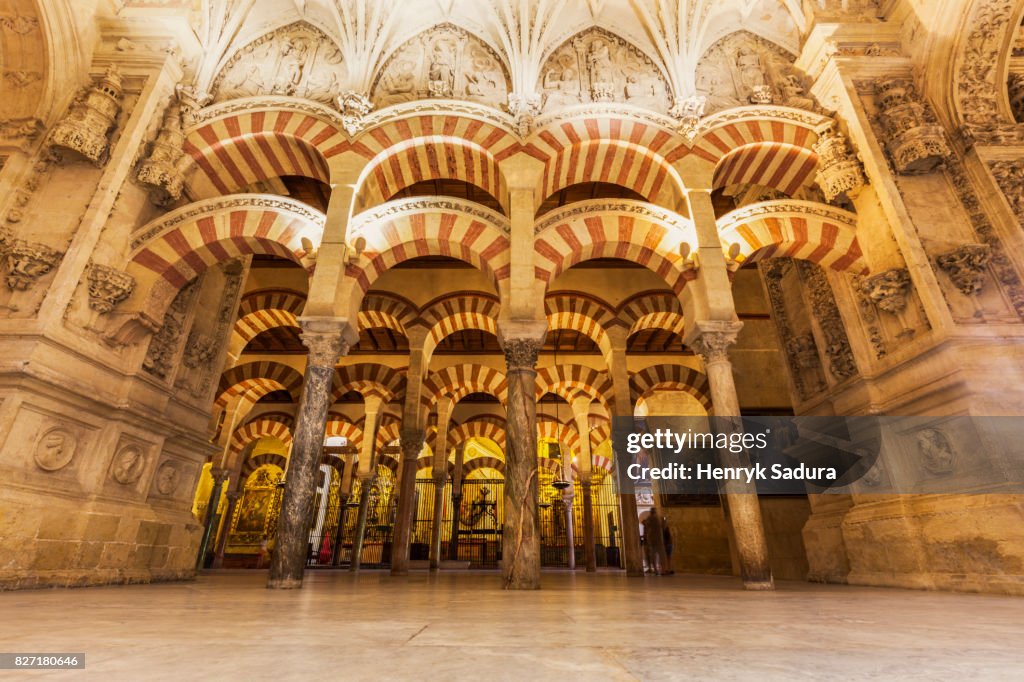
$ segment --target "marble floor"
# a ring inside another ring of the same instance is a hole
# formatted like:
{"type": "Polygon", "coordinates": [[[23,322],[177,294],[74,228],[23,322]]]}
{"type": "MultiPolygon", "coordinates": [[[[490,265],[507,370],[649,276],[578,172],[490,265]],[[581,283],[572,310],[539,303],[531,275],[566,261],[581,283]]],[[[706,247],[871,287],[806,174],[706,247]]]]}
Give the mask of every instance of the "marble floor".
{"type": "Polygon", "coordinates": [[[486,680],[771,680],[778,679],[1021,680],[1024,669],[1024,599],[1018,598],[790,583],[781,583],[775,593],[747,593],[735,579],[679,575],[630,581],[616,573],[545,573],[541,592],[502,592],[497,574],[460,571],[395,579],[384,573],[311,572],[302,591],[265,591],[265,572],[217,572],[186,583],[0,593],[0,651],[86,652],[86,670],[0,674],[11,679],[183,680],[486,680]]]}

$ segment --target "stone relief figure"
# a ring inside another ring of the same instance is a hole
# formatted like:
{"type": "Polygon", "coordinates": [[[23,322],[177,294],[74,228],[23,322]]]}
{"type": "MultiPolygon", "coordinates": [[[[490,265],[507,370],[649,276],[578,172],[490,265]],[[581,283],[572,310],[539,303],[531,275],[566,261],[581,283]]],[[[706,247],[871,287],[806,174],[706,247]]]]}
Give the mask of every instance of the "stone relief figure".
{"type": "Polygon", "coordinates": [[[425,98],[453,98],[474,101],[498,108],[506,103],[511,86],[507,69],[498,54],[484,42],[460,28],[449,23],[431,29],[407,41],[392,54],[378,73],[371,88],[370,100],[377,109],[425,98]]]}
{"type": "Polygon", "coordinates": [[[742,95],[752,103],[771,103],[771,98],[760,57],[753,49],[743,45],[737,53],[736,64],[739,76],[739,82],[742,87],[742,95]]]}
{"type": "Polygon", "coordinates": [[[136,482],[141,478],[146,462],[145,457],[139,448],[133,446],[129,446],[120,451],[116,457],[112,467],[111,474],[115,481],[123,485],[130,485],[136,482]]]}
{"type": "Polygon", "coordinates": [[[297,23],[276,30],[261,37],[238,51],[228,62],[215,79],[212,88],[217,102],[238,98],[271,95],[299,97],[330,105],[340,93],[345,74],[341,53],[326,35],[309,24],[297,23]]]}
{"type": "Polygon", "coordinates": [[[74,456],[77,445],[77,440],[71,432],[60,426],[47,431],[39,441],[34,452],[34,460],[39,467],[46,471],[56,471],[68,465],[74,456]]]}
{"type": "Polygon", "coordinates": [[[922,458],[922,464],[926,470],[934,474],[943,474],[952,472],[954,468],[955,454],[945,434],[938,429],[928,428],[918,433],[916,439],[918,451],[922,458]]]}
{"type": "Polygon", "coordinates": [[[624,40],[600,28],[591,28],[569,39],[550,55],[541,70],[540,88],[544,97],[544,109],[549,111],[565,106],[587,102],[625,102],[663,113],[667,112],[671,103],[668,86],[663,74],[643,52],[624,40]]]}

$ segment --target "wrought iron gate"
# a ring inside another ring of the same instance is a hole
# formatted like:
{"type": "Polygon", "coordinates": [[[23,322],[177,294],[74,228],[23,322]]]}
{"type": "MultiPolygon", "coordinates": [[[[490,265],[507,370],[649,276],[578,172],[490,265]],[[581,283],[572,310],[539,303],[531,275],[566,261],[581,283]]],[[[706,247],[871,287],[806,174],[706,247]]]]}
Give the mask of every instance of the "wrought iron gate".
{"type": "MultiPolygon", "coordinates": [[[[500,479],[463,480],[461,504],[458,510],[457,559],[461,561],[470,561],[470,568],[496,568],[501,558],[502,526],[504,519],[504,481],[500,479]]],[[[452,528],[451,516],[447,515],[447,527],[452,528]]],[[[446,492],[450,493],[450,487],[446,487],[446,492]]]]}

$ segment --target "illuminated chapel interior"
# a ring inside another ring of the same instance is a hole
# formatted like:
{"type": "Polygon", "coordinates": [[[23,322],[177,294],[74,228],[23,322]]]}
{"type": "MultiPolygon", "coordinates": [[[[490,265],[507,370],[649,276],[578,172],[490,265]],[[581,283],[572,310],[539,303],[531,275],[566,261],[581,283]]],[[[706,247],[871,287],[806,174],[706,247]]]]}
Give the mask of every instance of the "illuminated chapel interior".
{"type": "Polygon", "coordinates": [[[495,587],[536,588],[546,567],[644,576],[640,520],[653,507],[666,518],[676,543],[675,572],[740,576],[748,589],[771,589],[775,579],[1021,594],[1024,590],[1024,505],[1015,495],[736,495],[678,499],[657,492],[617,493],[612,418],[651,415],[1021,415],[1024,325],[1024,1],[1005,0],[0,0],[0,464],[0,588],[186,580],[205,568],[268,569],[270,587],[297,587],[311,570],[494,570],[495,587]]]}

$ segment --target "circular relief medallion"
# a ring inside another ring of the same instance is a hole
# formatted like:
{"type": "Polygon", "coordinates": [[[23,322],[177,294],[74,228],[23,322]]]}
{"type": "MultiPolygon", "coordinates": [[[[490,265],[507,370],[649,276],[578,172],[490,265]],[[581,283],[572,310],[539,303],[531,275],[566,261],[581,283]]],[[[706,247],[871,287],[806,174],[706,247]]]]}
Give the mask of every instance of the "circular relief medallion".
{"type": "Polygon", "coordinates": [[[68,465],[74,456],[77,445],[77,438],[68,430],[62,427],[55,427],[46,431],[36,446],[33,455],[36,464],[42,469],[48,471],[56,471],[68,465]]]}
{"type": "Polygon", "coordinates": [[[178,485],[180,474],[176,466],[168,462],[162,465],[157,472],[156,483],[156,487],[159,492],[164,495],[170,495],[175,491],[178,485]]]}
{"type": "Polygon", "coordinates": [[[141,477],[146,464],[146,459],[140,448],[133,446],[127,446],[116,455],[112,466],[112,476],[114,480],[123,485],[131,485],[137,482],[141,477]]]}

